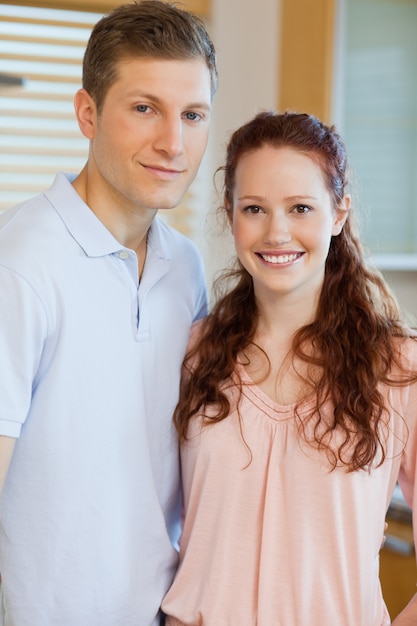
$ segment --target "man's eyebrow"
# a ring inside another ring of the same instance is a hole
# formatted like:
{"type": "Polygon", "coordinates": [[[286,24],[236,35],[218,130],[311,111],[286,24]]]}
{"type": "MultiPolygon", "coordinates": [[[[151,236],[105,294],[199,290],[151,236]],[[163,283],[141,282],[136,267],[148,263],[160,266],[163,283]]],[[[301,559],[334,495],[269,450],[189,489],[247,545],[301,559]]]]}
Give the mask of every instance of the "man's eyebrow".
{"type": "MultiPolygon", "coordinates": [[[[128,98],[144,98],[148,100],[157,104],[163,104],[163,100],[158,96],[154,94],[135,90],[126,94],[128,98]]],[[[203,109],[211,112],[211,104],[204,101],[196,101],[185,105],[183,108],[184,110],[193,109],[203,109]]]]}

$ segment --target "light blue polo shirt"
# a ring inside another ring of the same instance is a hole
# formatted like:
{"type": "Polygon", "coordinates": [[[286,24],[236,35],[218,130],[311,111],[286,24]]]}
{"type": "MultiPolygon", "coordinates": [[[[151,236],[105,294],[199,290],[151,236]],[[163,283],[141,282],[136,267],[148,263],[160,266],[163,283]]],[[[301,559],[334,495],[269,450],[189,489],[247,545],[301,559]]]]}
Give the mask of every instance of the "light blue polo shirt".
{"type": "Polygon", "coordinates": [[[78,196],[66,176],[59,173],[49,191],[0,215],[0,434],[18,438],[0,506],[0,564],[4,626],[149,626],[157,623],[158,606],[172,579],[178,558],[172,544],[176,544],[179,529],[179,477],[177,444],[171,418],[177,400],[181,365],[191,324],[206,313],[207,300],[202,263],[193,243],[156,218],[149,232],[147,258],[139,286],[136,253],[121,246],[78,196]]]}

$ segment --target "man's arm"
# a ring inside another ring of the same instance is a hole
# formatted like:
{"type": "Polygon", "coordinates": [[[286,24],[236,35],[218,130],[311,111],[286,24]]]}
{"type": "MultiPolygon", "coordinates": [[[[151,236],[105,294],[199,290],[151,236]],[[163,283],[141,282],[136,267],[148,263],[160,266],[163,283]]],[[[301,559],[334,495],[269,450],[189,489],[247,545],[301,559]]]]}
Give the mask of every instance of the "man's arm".
{"type": "Polygon", "coordinates": [[[1,436],[0,434],[0,495],[1,495],[4,484],[12,456],[16,439],[11,437],[1,436]]]}

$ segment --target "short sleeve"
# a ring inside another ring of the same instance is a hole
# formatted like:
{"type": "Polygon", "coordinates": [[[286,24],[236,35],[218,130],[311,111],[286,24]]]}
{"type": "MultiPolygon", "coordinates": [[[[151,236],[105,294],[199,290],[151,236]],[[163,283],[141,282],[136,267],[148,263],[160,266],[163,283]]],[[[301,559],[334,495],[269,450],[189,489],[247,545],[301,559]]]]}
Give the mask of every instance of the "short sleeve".
{"type": "Polygon", "coordinates": [[[34,387],[45,341],[47,326],[46,315],[39,296],[33,288],[22,276],[6,267],[0,266],[0,396],[0,434],[17,438],[20,434],[21,426],[25,420],[31,403],[33,386],[34,387]]]}

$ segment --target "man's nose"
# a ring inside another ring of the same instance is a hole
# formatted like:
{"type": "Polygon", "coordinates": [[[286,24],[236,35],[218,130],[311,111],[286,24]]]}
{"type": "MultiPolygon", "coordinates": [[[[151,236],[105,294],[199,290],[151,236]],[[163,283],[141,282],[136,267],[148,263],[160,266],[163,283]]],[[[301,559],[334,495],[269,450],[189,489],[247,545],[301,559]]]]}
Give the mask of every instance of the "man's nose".
{"type": "Polygon", "coordinates": [[[156,149],[165,153],[172,158],[182,154],[184,148],[183,139],[183,124],[182,119],[171,117],[167,117],[160,120],[157,138],[154,143],[156,149]]]}

